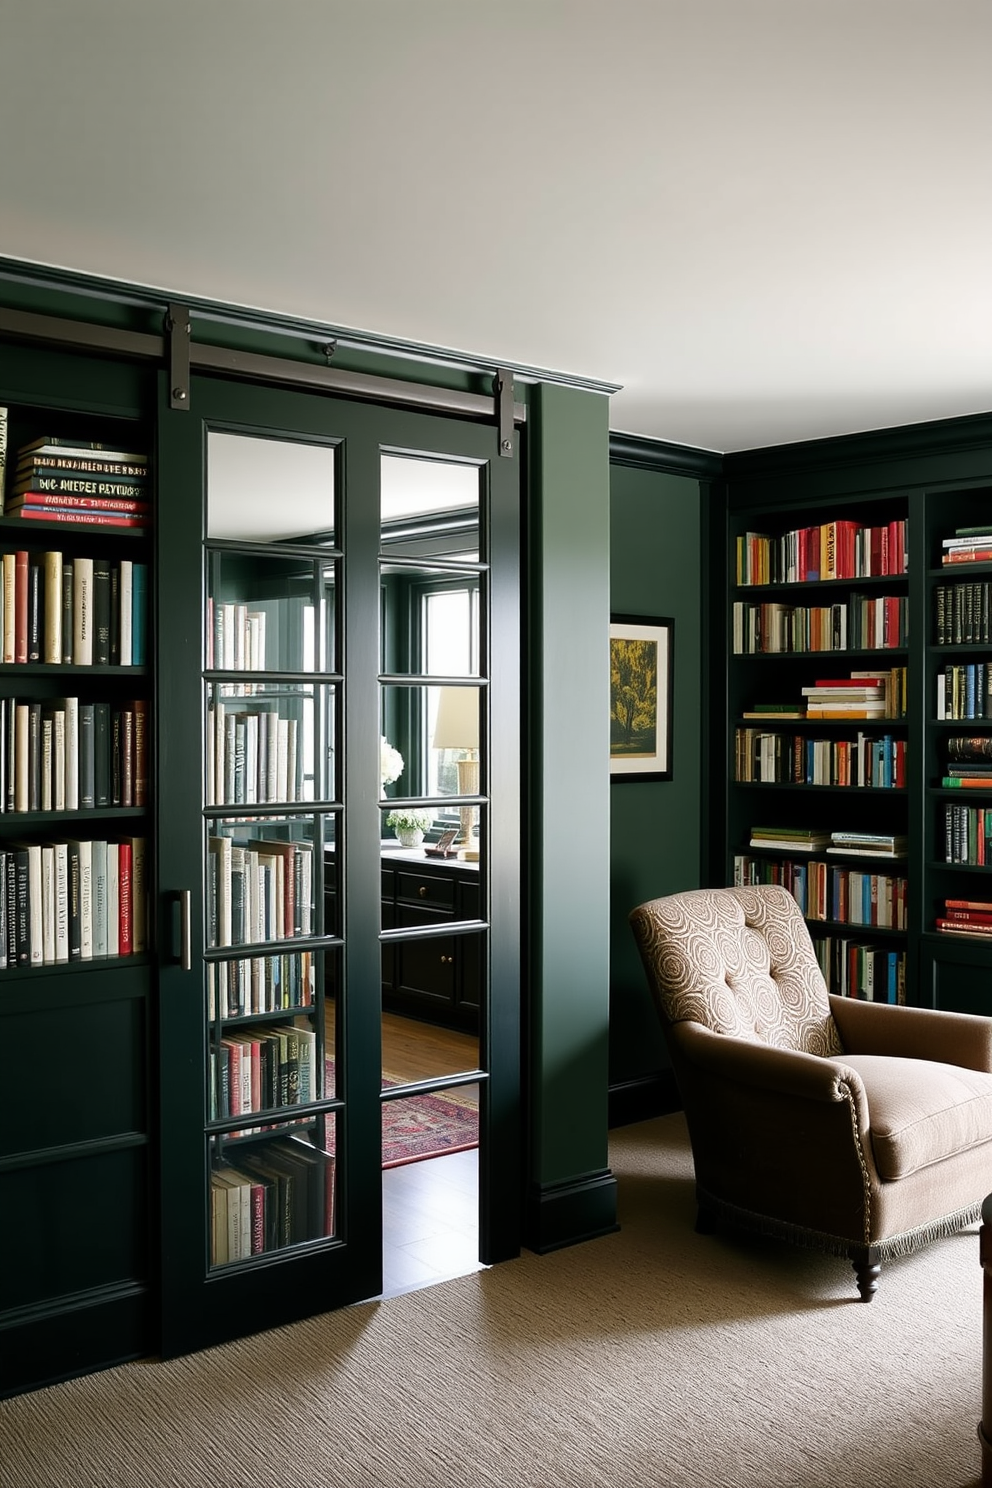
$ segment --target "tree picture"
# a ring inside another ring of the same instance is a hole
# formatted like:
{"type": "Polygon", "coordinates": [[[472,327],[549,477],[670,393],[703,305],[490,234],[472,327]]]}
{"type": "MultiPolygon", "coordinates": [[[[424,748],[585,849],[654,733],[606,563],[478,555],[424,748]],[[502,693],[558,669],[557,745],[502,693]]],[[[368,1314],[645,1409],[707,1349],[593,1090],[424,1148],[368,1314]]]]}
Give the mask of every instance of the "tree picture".
{"type": "Polygon", "coordinates": [[[674,624],[673,620],[613,615],[610,624],[610,771],[613,782],[670,780],[672,776],[672,657],[674,624]]]}

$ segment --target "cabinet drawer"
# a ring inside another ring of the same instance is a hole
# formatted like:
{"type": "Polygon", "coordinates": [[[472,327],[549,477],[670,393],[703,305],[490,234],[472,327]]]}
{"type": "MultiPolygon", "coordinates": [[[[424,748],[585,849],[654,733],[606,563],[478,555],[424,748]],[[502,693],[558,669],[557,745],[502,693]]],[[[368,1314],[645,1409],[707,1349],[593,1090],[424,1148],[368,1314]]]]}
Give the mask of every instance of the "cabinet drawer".
{"type": "Polygon", "coordinates": [[[420,873],[397,872],[397,899],[408,904],[421,904],[454,913],[455,882],[452,878],[420,873]]]}

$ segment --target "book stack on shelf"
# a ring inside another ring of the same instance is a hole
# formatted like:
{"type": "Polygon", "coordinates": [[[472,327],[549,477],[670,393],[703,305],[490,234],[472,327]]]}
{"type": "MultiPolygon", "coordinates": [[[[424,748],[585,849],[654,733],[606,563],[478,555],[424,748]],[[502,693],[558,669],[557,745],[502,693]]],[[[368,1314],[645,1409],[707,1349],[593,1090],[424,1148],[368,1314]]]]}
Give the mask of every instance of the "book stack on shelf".
{"type": "Polygon", "coordinates": [[[936,674],[936,716],[938,721],[953,720],[992,720],[992,665],[984,662],[949,664],[936,674]]]}
{"type": "Polygon", "coordinates": [[[213,1020],[219,1016],[233,1018],[284,1011],[293,1008],[311,1007],[314,1002],[314,956],[310,950],[241,958],[220,962],[208,962],[206,967],[208,1016],[213,1020]]]}
{"type": "Polygon", "coordinates": [[[959,527],[955,529],[953,536],[942,539],[942,566],[948,566],[966,563],[987,562],[992,561],[992,525],[984,525],[959,527]]]}
{"type": "Polygon", "coordinates": [[[905,858],[909,836],[902,834],[887,834],[856,831],[831,831],[827,852],[836,854],[891,858],[905,858]]]}
{"type": "Polygon", "coordinates": [[[256,697],[249,706],[244,701],[222,699],[208,706],[207,722],[205,801],[207,805],[250,804],[300,801],[303,797],[303,776],[298,719],[279,717],[276,701],[266,703],[256,697]]]}
{"type": "Polygon", "coordinates": [[[220,834],[208,838],[207,888],[208,944],[212,946],[238,945],[312,935],[313,843],[257,838],[240,843],[220,834]]]}
{"type": "Polygon", "coordinates": [[[733,603],[733,651],[735,655],[900,649],[908,644],[908,601],[905,595],[871,595],[855,593],[846,601],[824,606],[793,606],[775,601],[756,603],[740,600],[733,603]]]}
{"type": "Polygon", "coordinates": [[[24,520],[133,528],[143,528],[150,522],[151,512],[147,454],[108,448],[98,442],[72,440],[44,435],[21,446],[9,475],[3,515],[24,520]]]}
{"type": "Polygon", "coordinates": [[[935,922],[936,928],[943,933],[985,936],[992,936],[992,902],[945,898],[942,908],[935,922]]]}
{"type": "MultiPolygon", "coordinates": [[[[259,1113],[318,1100],[320,1093],[317,1083],[317,1032],[302,1020],[284,1025],[259,1025],[248,1031],[229,1032],[211,1049],[211,1119],[259,1113]]],[[[232,1135],[248,1135],[248,1131],[240,1129],[232,1135]]],[[[251,1129],[253,1133],[269,1128],[262,1126],[251,1129]]]]}
{"type": "Polygon", "coordinates": [[[894,683],[893,674],[853,672],[846,678],[823,678],[801,688],[806,704],[806,716],[810,718],[835,719],[889,719],[904,716],[904,685],[905,668],[901,668],[903,683],[902,688],[894,683]]]}
{"type": "Polygon", "coordinates": [[[753,847],[794,851],[812,852],[827,847],[831,839],[829,830],[782,826],[772,827],[752,826],[749,846],[753,847]]]}

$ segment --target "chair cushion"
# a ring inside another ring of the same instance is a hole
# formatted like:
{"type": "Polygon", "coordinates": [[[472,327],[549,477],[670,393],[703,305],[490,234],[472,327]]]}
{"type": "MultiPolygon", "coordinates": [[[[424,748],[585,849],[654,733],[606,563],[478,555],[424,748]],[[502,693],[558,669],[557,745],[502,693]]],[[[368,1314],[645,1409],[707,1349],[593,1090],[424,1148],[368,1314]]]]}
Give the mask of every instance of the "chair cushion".
{"type": "Polygon", "coordinates": [[[651,901],[638,911],[637,933],[646,963],[651,966],[660,1011],[671,1021],[694,1020],[715,1032],[820,1056],[838,1055],[843,1048],[829,1005],[826,986],[813,950],[808,928],[792,895],[781,886],[689,891],[651,901]]]}
{"type": "Polygon", "coordinates": [[[868,1105],[872,1148],[880,1178],[895,1182],[925,1167],[938,1163],[956,1152],[992,1142],[992,1074],[920,1059],[877,1055],[844,1055],[841,1062],[857,1071],[864,1084],[868,1105]]]}

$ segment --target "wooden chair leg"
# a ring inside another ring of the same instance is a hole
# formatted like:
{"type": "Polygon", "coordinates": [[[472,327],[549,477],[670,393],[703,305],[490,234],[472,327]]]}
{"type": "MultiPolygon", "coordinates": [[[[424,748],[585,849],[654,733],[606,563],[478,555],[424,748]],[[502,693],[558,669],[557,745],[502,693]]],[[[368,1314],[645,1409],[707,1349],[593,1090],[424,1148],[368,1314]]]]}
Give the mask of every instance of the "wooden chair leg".
{"type": "Polygon", "coordinates": [[[881,1264],[869,1264],[855,1259],[852,1264],[855,1271],[858,1289],[863,1302],[870,1302],[876,1292],[881,1268],[881,1264]]]}

